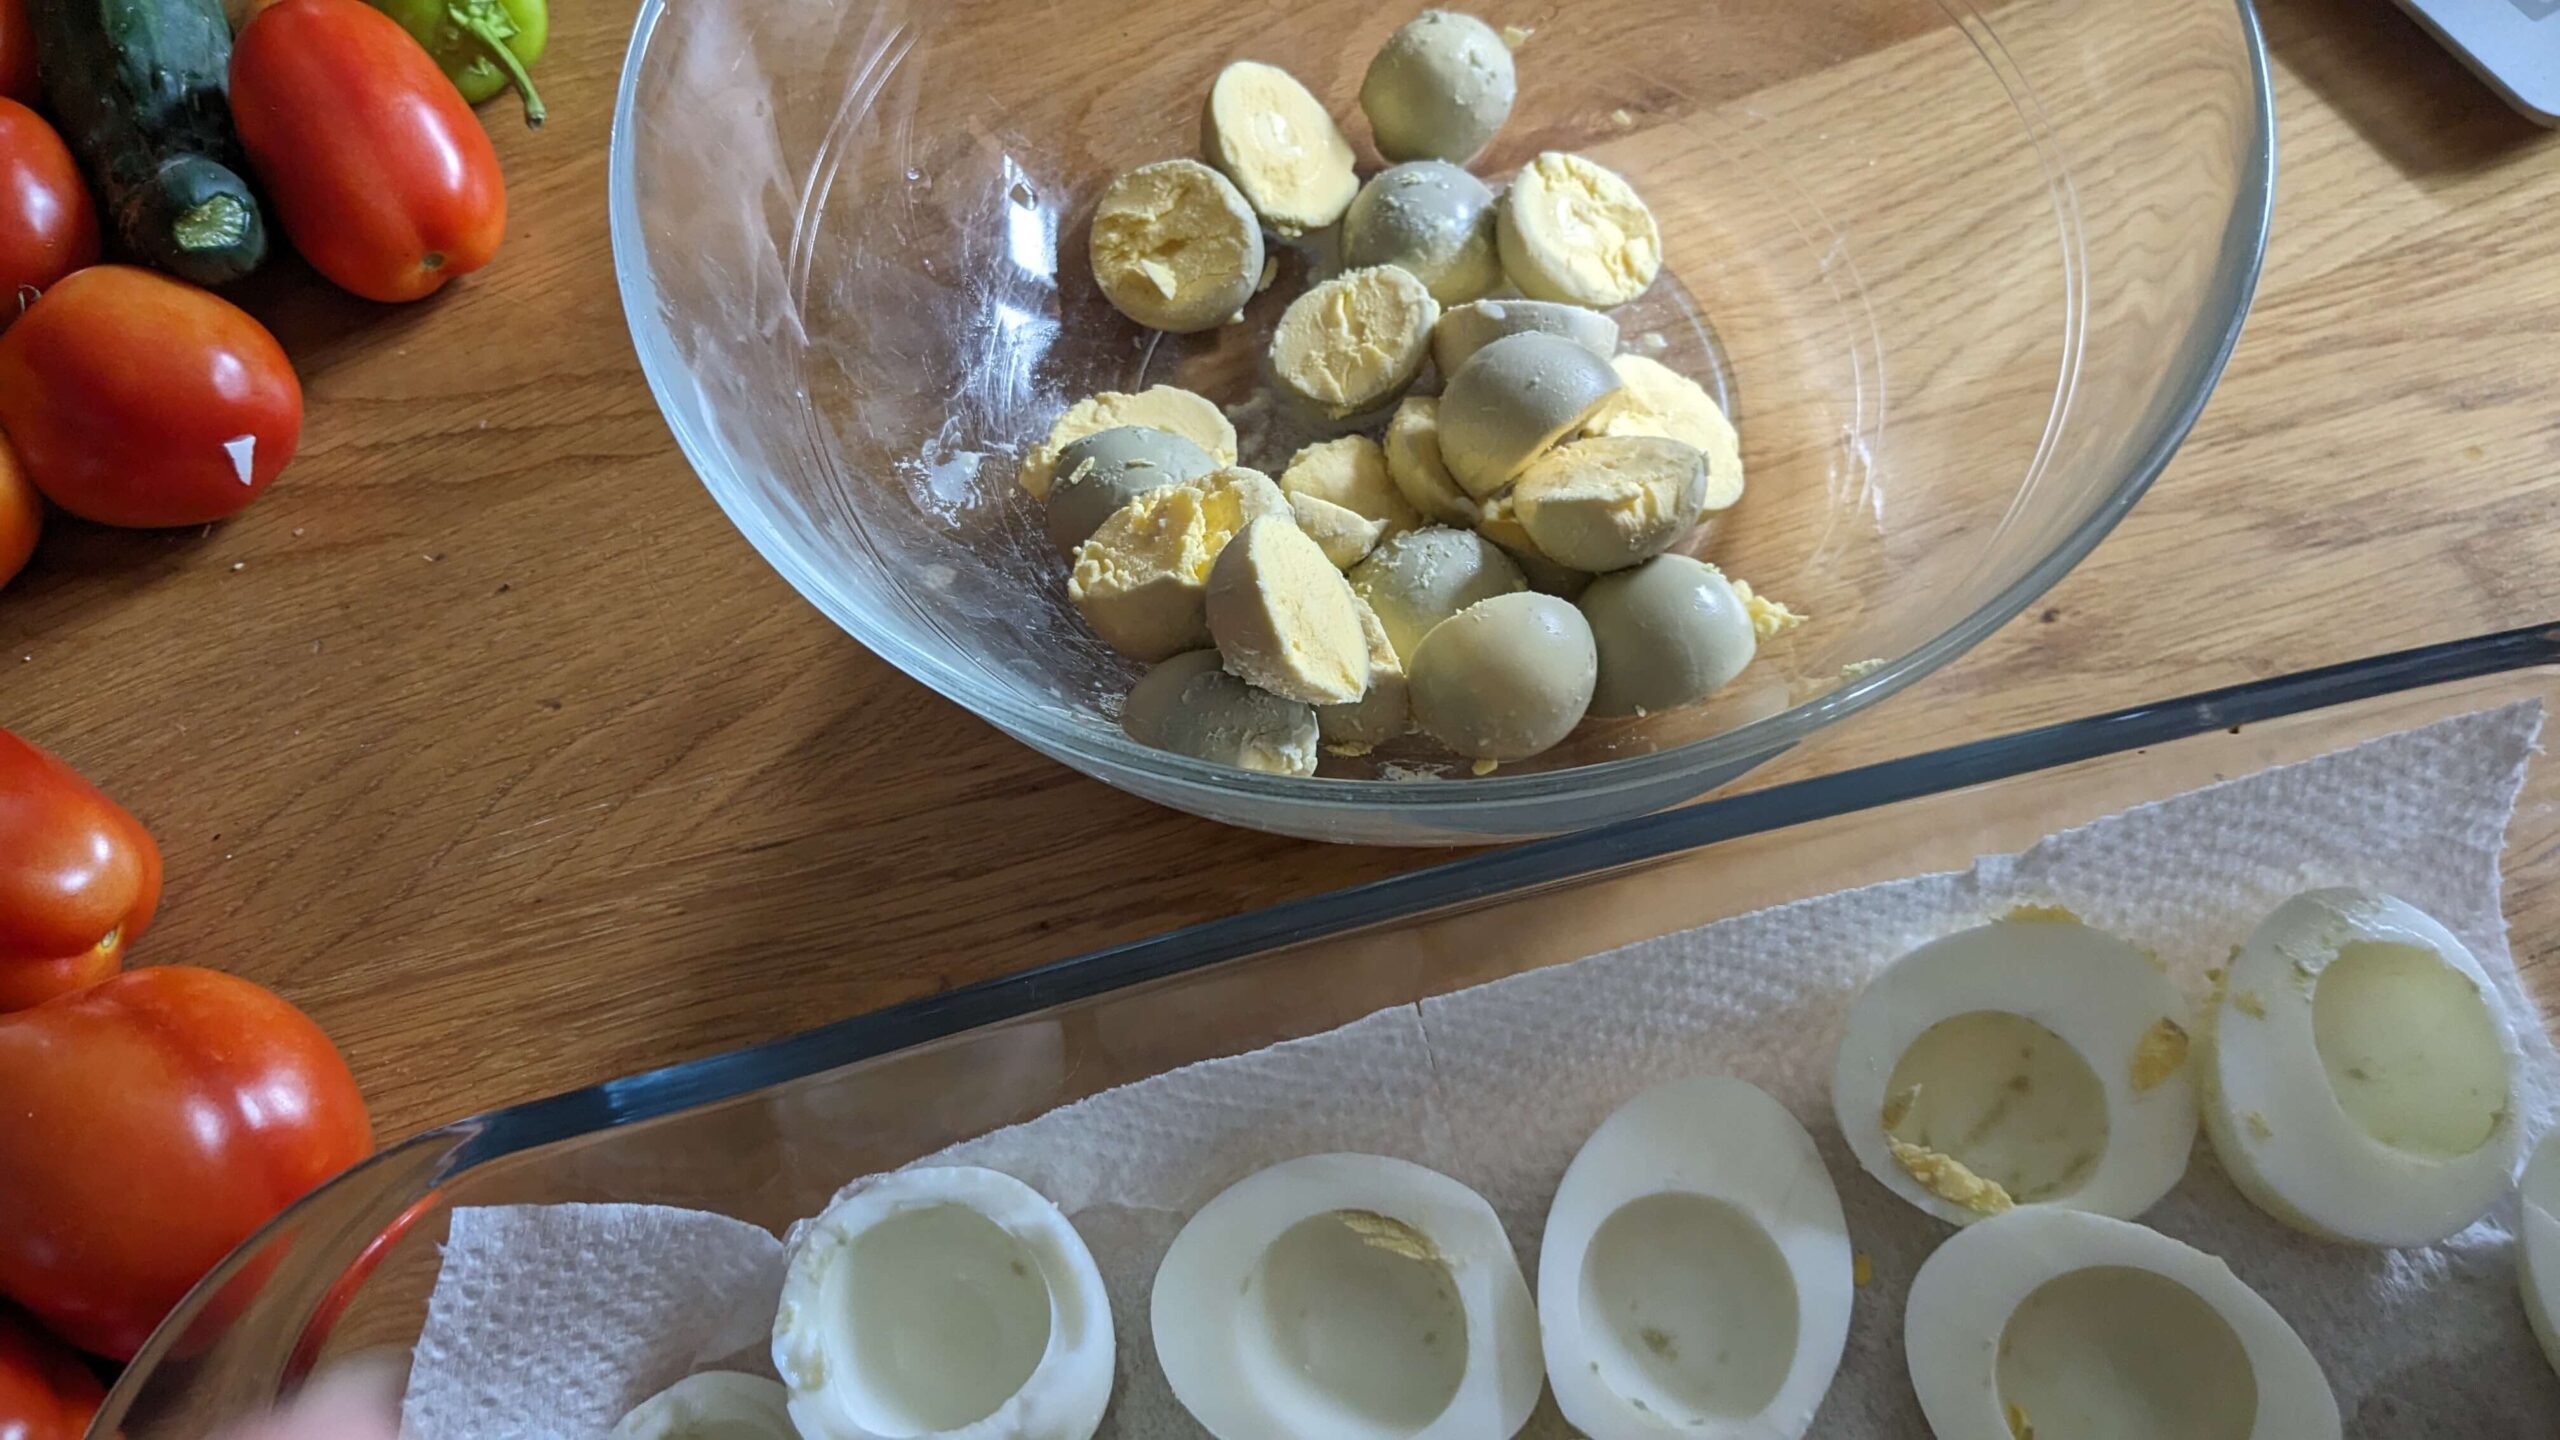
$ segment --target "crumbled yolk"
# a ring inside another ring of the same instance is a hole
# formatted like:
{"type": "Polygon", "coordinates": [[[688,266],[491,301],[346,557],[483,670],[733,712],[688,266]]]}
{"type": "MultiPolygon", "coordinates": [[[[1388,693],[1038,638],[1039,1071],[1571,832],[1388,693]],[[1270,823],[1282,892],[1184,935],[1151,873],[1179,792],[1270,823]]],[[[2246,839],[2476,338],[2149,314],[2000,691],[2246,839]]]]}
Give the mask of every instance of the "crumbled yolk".
{"type": "Polygon", "coordinates": [[[1358,189],[1354,152],[1318,99],[1285,70],[1261,62],[1239,61],[1225,68],[1213,83],[1207,107],[1205,140],[1213,163],[1233,181],[1256,211],[1282,234],[1293,235],[1334,223],[1349,206],[1358,189]]]}
{"type": "Polygon", "coordinates": [[[1413,377],[1426,353],[1439,308],[1421,281],[1395,266],[1378,266],[1349,272],[1313,288],[1288,307],[1274,335],[1271,348],[1273,372],[1289,389],[1337,414],[1349,414],[1383,402],[1413,377]]]}
{"type": "Polygon", "coordinates": [[[1887,1135],[1887,1144],[1893,1159],[1925,1189],[1948,1202],[1982,1215],[1998,1215],[2014,1208],[2016,1202],[2002,1185],[1978,1175],[1953,1156],[1887,1135]]]}
{"type": "Polygon", "coordinates": [[[1519,171],[1505,200],[1500,238],[1505,271],[1524,293],[1534,298],[1606,308],[1634,300],[1651,284],[1661,265],[1661,242],[1654,216],[1626,180],[1583,156],[1547,151],[1519,171]]]}
{"type": "Polygon", "coordinates": [[[1441,1252],[1426,1234],[1405,1222],[1375,1212],[1356,1210],[1335,1211],[1335,1218],[1356,1234],[1365,1245],[1423,1263],[1439,1263],[1442,1259],[1441,1252]]]}
{"type": "Polygon", "coordinates": [[[1758,594],[1747,582],[1728,577],[1734,589],[1743,601],[1758,640],[1766,641],[1806,623],[1808,617],[1783,603],[1758,594]]]}
{"type": "Polygon", "coordinates": [[[2167,1080],[2187,1060],[2190,1044],[2188,1033],[2173,1021],[2165,1017],[2152,1024],[2137,1044],[2133,1055],[2130,1078],[2133,1090],[2138,1094],[2149,1091],[2167,1080]]]}

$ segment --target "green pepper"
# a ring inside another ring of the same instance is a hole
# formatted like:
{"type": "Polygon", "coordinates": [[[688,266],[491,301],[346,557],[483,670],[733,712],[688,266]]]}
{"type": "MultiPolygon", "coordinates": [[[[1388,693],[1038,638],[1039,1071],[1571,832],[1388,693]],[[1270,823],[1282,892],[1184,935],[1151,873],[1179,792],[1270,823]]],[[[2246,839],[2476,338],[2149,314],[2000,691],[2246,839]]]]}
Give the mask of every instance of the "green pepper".
{"type": "Polygon", "coordinates": [[[539,128],[546,113],[526,70],[542,56],[548,36],[547,0],[369,0],[418,40],[452,80],[466,101],[475,106],[512,85],[522,97],[528,125],[539,128]]]}

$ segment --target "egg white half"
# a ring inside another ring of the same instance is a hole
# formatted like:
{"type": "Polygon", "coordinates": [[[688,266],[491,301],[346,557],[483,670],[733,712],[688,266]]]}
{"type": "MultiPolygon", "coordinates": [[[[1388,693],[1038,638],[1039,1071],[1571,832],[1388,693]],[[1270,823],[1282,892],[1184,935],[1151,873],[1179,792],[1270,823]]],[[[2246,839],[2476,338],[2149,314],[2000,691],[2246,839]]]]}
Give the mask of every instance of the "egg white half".
{"type": "Polygon", "coordinates": [[[802,1440],[790,1419],[787,1389],[772,1379],[739,1372],[709,1371],[689,1376],[637,1406],[614,1427],[608,1440],[802,1440]]]}
{"type": "Polygon", "coordinates": [[[2277,1218],[2324,1238],[2386,1246],[2433,1244],[2478,1220],[2511,1186],[2523,1143],[2512,1091],[2521,1060],[2512,1029],[2478,960],[2440,923],[2397,898],[2333,888],[2299,895],[2271,913],[2232,960],[2209,1023],[2212,1079],[2205,1119],[2217,1153],[2244,1194],[2277,1218]]]}
{"type": "Polygon", "coordinates": [[[1566,1172],[1550,1208],[1538,1269],[1539,1318],[1549,1380],[1564,1418],[1591,1440],[1686,1436],[1704,1440],[1795,1440],[1806,1433],[1839,1368],[1853,1304],[1853,1258],[1838,1197],[1809,1133],[1777,1100],[1741,1079],[1700,1077],[1659,1084],[1626,1102],[1594,1131],[1566,1172]]]}
{"type": "Polygon", "coordinates": [[[1909,1373],[1924,1413],[1939,1440],[1982,1440],[2030,1434],[2064,1440],[2335,1440],[2342,1434],[2338,1403],[2317,1362],[2285,1319],[2215,1257],[2135,1223],[2049,1205],[2014,1210],[1968,1228],[1938,1248],[1913,1279],[1904,1318],[1909,1373]]]}
{"type": "Polygon", "coordinates": [[[2560,1128],[2545,1134],[2525,1169],[2521,1184],[2518,1244],[2520,1278],[2525,1309],[2534,1332],[2555,1372],[2560,1372],[2560,1128]]]}
{"type": "Polygon", "coordinates": [[[1105,1289],[1087,1246],[1055,1205],[1014,1177],[974,1166],[904,1170],[858,1181],[817,1217],[794,1228],[773,1336],[772,1358],[790,1394],[789,1415],[803,1440],[1091,1440],[1107,1407],[1114,1371],[1114,1330],[1105,1289]]]}
{"type": "Polygon", "coordinates": [[[1524,1425],[1543,1387],[1535,1309],[1512,1246],[1491,1206],[1465,1185],[1424,1166],[1373,1155],[1327,1154],[1284,1161],[1237,1182],[1204,1205],[1179,1232],[1156,1273],[1148,1313],[1158,1358],[1177,1400],[1218,1440],[1503,1440],[1524,1425]]]}
{"type": "Polygon", "coordinates": [[[1843,1134],[1864,1169],[1911,1205],[1961,1226],[2018,1205],[2043,1203],[2128,1218],[2141,1214],[2180,1180],[2192,1152],[2199,1115],[2192,1067],[2187,1061],[2186,1008],[2175,987],[2147,952],[2056,912],[2026,911],[1926,943],[1886,967],[1853,1003],[1836,1058],[1832,1098],[1843,1134]]]}

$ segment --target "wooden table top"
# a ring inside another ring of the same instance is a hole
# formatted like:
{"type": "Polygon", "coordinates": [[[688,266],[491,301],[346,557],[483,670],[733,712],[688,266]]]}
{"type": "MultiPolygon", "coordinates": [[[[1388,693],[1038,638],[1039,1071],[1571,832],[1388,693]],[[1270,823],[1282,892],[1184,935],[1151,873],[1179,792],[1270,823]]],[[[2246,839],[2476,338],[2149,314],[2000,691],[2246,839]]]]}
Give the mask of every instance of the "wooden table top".
{"type": "MultiPolygon", "coordinates": [[[[220,966],[271,984],[310,1010],[350,1054],[386,1139],[471,1112],[778,1035],[1094,947],[1389,873],[1437,856],[1323,847],[1223,829],[1125,797],[1025,750],[890,669],[800,601],[725,521],[673,447],[626,339],[606,236],[604,148],[631,5],[568,6],[541,72],[555,121],[536,136],[487,111],[511,180],[512,232],[496,266],[435,302],[395,310],[354,303],[299,272],[264,280],[250,299],[298,359],[310,406],[303,451],[269,499],[209,533],[129,534],[62,522],[0,604],[0,721],[66,755],[150,822],[168,854],[168,900],[138,959],[220,966]],[[1101,847],[1125,883],[1097,889],[1082,857],[1101,847]]],[[[2277,234],[2249,332],[2200,427],[2151,495],[2087,563],[1973,655],[1838,733],[1820,763],[1847,764],[2164,696],[2560,615],[2560,386],[2549,343],[2560,324],[2560,141],[2513,115],[2379,0],[2265,0],[2284,150],[2277,234]]],[[[2560,1002],[2560,964],[2536,964],[2539,993],[2560,1002]]]]}

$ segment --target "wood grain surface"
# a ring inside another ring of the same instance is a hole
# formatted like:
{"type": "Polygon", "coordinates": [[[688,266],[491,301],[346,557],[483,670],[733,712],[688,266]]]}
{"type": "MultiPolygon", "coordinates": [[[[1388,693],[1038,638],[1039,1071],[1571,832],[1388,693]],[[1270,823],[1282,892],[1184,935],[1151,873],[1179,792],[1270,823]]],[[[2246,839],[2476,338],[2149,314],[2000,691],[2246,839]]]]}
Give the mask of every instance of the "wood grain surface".
{"type": "MultiPolygon", "coordinates": [[[[489,1107],[739,1045],[1144,934],[1390,873],[1437,856],[1328,848],[1218,828],[1129,798],[1037,757],[894,672],[801,602],[730,527],[674,449],[626,340],[606,234],[604,148],[630,4],[567,7],[541,74],[555,121],[538,135],[487,111],[512,183],[511,234],[496,266],[432,302],[394,310],[346,300],[288,262],[248,297],[298,358],[311,407],[303,452],[270,499],[212,531],[141,535],[57,522],[32,569],[0,598],[0,721],[67,756],[151,822],[169,857],[168,901],[138,960],[216,965],[268,982],[310,1010],[349,1052],[387,1138],[489,1107]]],[[[2560,614],[2560,383],[2548,340],[2560,327],[2560,142],[2520,120],[2377,0],[2265,0],[2285,152],[2277,234],[2253,321],[2219,394],[2175,465],[2120,530],[2042,602],[1958,664],[1785,764],[1791,775],[2560,614]]],[[[2560,1001],[2560,966],[2523,944],[2544,997],[2560,1001]]]]}

